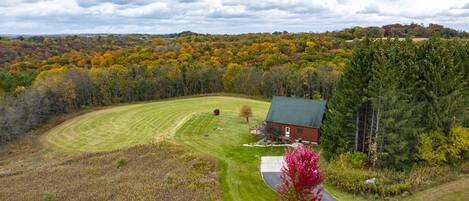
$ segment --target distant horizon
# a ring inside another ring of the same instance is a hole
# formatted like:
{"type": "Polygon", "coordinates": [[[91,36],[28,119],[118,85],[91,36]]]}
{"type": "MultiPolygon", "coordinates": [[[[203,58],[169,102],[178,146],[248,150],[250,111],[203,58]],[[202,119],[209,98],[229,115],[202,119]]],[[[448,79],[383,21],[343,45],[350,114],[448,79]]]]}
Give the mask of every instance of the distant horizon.
{"type": "Polygon", "coordinates": [[[395,23],[406,24],[414,23],[425,24],[434,23],[462,31],[469,31],[469,2],[462,0],[448,0],[444,1],[430,0],[319,0],[293,0],[289,1],[277,0],[260,1],[238,0],[136,0],[129,1],[122,0],[1,0],[0,5],[0,35],[60,35],[93,34],[164,34],[177,33],[188,30],[199,33],[210,34],[228,34],[263,33],[284,30],[293,33],[298,33],[334,31],[357,26],[368,27],[395,23]]]}
{"type": "MultiPolygon", "coordinates": [[[[41,33],[21,34],[23,33],[15,34],[6,34],[0,33],[0,36],[4,37],[35,36],[60,36],[81,35],[164,35],[177,34],[185,32],[190,32],[198,34],[217,35],[233,35],[254,34],[270,33],[271,34],[277,32],[283,32],[285,31],[292,34],[311,33],[318,33],[333,32],[356,27],[360,27],[364,28],[369,27],[381,27],[387,25],[394,24],[409,25],[413,23],[415,24],[424,25],[426,28],[430,24],[437,24],[439,23],[432,23],[432,22],[424,24],[425,23],[418,23],[414,22],[410,23],[401,23],[395,22],[397,23],[392,23],[380,25],[362,26],[358,25],[354,26],[346,27],[339,29],[320,31],[300,31],[296,32],[285,30],[280,30],[260,32],[252,32],[230,33],[206,33],[198,32],[191,30],[185,30],[176,32],[160,33],[137,33],[139,32],[134,33],[130,32],[129,33],[107,32],[84,33],[86,32],[80,33],[41,33]]],[[[447,28],[453,29],[457,31],[464,32],[469,32],[469,30],[459,29],[441,24],[439,24],[447,28]]]]}

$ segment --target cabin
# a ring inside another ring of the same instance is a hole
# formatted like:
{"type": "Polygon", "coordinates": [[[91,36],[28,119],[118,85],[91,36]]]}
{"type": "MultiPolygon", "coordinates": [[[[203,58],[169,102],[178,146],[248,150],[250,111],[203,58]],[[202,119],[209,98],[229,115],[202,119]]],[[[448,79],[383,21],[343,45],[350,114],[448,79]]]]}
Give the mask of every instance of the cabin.
{"type": "Polygon", "coordinates": [[[297,140],[305,141],[319,144],[320,136],[319,130],[322,122],[326,103],[325,101],[306,99],[274,96],[271,103],[266,119],[266,124],[267,128],[271,128],[276,135],[280,139],[292,141],[297,140]]]}

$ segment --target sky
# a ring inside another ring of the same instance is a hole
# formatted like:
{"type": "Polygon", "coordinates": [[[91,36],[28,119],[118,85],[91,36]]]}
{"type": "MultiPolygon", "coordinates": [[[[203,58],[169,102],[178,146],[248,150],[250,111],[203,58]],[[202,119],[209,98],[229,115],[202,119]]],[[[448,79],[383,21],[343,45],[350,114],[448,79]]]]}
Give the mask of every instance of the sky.
{"type": "Polygon", "coordinates": [[[357,26],[379,26],[392,23],[400,23],[407,24],[412,22],[421,24],[436,23],[460,30],[469,31],[469,0],[320,0],[157,0],[9,0],[0,0],[0,34],[67,34],[90,33],[140,33],[157,34],[174,33],[188,30],[199,33],[224,34],[283,31],[294,32],[317,32],[330,31],[357,26]]]}

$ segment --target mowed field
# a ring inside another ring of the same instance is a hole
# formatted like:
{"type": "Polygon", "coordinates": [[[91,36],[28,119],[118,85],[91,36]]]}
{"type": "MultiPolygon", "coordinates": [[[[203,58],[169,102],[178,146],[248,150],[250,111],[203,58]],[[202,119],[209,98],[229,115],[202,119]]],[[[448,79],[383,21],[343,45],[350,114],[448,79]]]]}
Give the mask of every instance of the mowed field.
{"type": "MultiPolygon", "coordinates": [[[[195,114],[206,113],[211,113],[213,109],[219,108],[223,115],[227,115],[236,116],[242,104],[251,106],[254,114],[254,119],[259,120],[264,118],[269,106],[268,102],[232,97],[209,96],[207,97],[201,97],[170,100],[116,107],[93,112],[71,119],[52,129],[44,135],[42,141],[51,148],[63,151],[84,151],[88,152],[105,151],[113,150],[121,148],[127,148],[135,145],[161,141],[165,139],[171,139],[179,128],[195,114]]],[[[244,120],[240,118],[239,121],[244,120]]]]}
{"type": "Polygon", "coordinates": [[[267,155],[281,155],[284,148],[262,148],[244,147],[243,144],[252,142],[256,140],[249,133],[249,128],[264,120],[270,104],[269,102],[234,97],[214,96],[178,99],[115,107],[85,114],[67,121],[52,129],[41,137],[41,141],[52,150],[64,152],[88,152],[109,151],[131,147],[136,145],[164,141],[169,141],[186,146],[195,151],[218,159],[219,178],[224,200],[276,200],[279,196],[264,184],[259,171],[260,156],[267,155]],[[238,117],[239,110],[244,104],[252,107],[253,115],[248,124],[244,118],[238,117]],[[217,108],[221,110],[221,116],[213,116],[212,111],[217,108]]]}

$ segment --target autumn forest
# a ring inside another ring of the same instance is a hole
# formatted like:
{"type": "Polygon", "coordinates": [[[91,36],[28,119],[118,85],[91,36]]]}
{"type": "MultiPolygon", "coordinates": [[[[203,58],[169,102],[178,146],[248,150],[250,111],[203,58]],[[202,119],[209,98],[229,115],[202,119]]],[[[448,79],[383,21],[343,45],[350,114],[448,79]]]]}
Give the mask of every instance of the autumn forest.
{"type": "MultiPolygon", "coordinates": [[[[325,133],[339,133],[346,135],[349,128],[351,141],[338,140],[336,134],[330,137],[332,141],[328,142],[326,134],[325,145],[333,153],[352,148],[358,149],[358,139],[362,140],[362,151],[367,151],[373,135],[378,136],[377,125],[379,120],[373,116],[378,113],[378,104],[413,108],[416,104],[424,108],[426,102],[431,105],[433,114],[423,115],[433,119],[439,112],[463,114],[468,110],[463,104],[467,97],[467,44],[464,40],[444,40],[451,37],[466,38],[468,34],[433,24],[426,27],[416,24],[405,25],[396,24],[380,27],[357,27],[333,32],[292,34],[284,32],[232,35],[207,35],[188,32],[166,35],[86,35],[62,36],[2,37],[0,43],[0,110],[2,114],[0,118],[0,142],[5,143],[41,125],[53,116],[79,110],[83,107],[150,100],[204,93],[225,92],[267,97],[277,95],[330,100],[329,111],[342,110],[345,119],[338,120],[339,116],[330,114],[326,119],[325,133]],[[425,42],[400,41],[375,43],[370,40],[383,37],[437,37],[425,42]],[[429,68],[433,65],[450,65],[440,72],[438,68],[425,70],[419,68],[429,68]],[[374,127],[356,127],[369,118],[374,127]],[[431,97],[444,95],[443,99],[454,103],[439,102],[431,97]],[[440,83],[421,83],[432,80],[434,76],[440,77],[440,83]],[[447,104],[458,103],[461,107],[445,108],[447,104]],[[436,54],[437,58],[422,61],[425,57],[436,54]],[[363,132],[364,137],[355,136],[355,130],[363,132]],[[381,70],[372,66],[392,66],[381,70]],[[410,97],[417,90],[421,95],[410,97]],[[435,104],[440,104],[442,108],[433,108],[435,104]],[[413,65],[422,66],[412,70],[413,65]],[[433,47],[441,48],[433,50],[429,49],[433,47]],[[359,88],[363,91],[352,91],[359,88]],[[449,86],[441,86],[455,82],[449,86]]],[[[451,120],[434,120],[436,125],[427,125],[422,127],[448,133],[456,122],[468,124],[466,120],[454,115],[451,120]]],[[[381,114],[397,118],[393,112],[382,109],[381,114]]],[[[396,132],[401,132],[393,126],[389,125],[396,132]]],[[[390,164],[399,165],[399,160],[390,164]]]]}
{"type": "MultiPolygon", "coordinates": [[[[226,94],[268,100],[274,96],[284,96],[323,100],[327,102],[317,150],[321,150],[322,168],[326,170],[326,182],[348,193],[379,196],[393,196],[423,188],[456,178],[468,171],[469,147],[469,34],[437,24],[422,25],[413,23],[407,25],[393,24],[376,27],[356,27],[318,33],[290,33],[286,31],[269,33],[250,33],[234,35],[212,34],[201,34],[188,31],[179,33],[159,35],[141,34],[105,34],[0,36],[0,148],[14,143],[29,133],[42,128],[60,116],[107,106],[207,94],[226,94]],[[363,180],[376,177],[380,183],[366,186],[363,180]]],[[[260,186],[250,176],[230,175],[254,186],[260,186]]],[[[254,152],[238,150],[238,145],[226,150],[252,157],[254,152]]],[[[266,190],[264,199],[269,200],[273,193],[261,184],[260,189],[266,190]]],[[[211,116],[196,116],[188,122],[202,122],[201,118],[215,118],[211,116]]],[[[257,175],[257,159],[251,161],[255,170],[245,172],[257,175]]],[[[214,163],[207,162],[206,173],[216,169],[214,163]]],[[[124,153],[132,155],[134,149],[147,153],[144,148],[136,147],[124,153]]],[[[244,128],[250,126],[230,119],[231,123],[244,128]]],[[[261,108],[268,109],[258,105],[252,112],[249,106],[250,117],[261,108]]],[[[280,151],[271,149],[261,151],[264,155],[280,151]]],[[[236,188],[221,186],[225,194],[236,188]]],[[[125,166],[125,159],[118,159],[117,166],[125,166]]],[[[236,165],[227,163],[222,172],[236,165]]],[[[233,153],[228,153],[217,157],[228,158],[233,153]]],[[[189,133],[192,127],[181,127],[189,133]]],[[[255,116],[253,122],[264,117],[255,116]]],[[[185,126],[199,127],[194,123],[185,126]]],[[[173,155],[182,155],[180,150],[173,155]]],[[[210,132],[218,132],[218,127],[210,132]]],[[[137,158],[146,154],[132,156],[137,158]]]]}

